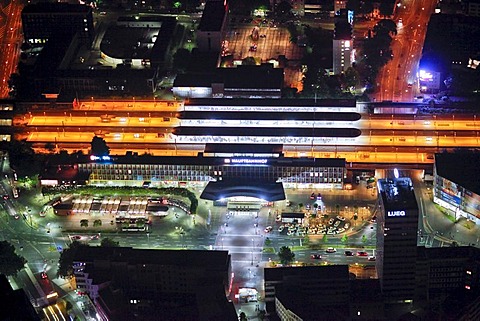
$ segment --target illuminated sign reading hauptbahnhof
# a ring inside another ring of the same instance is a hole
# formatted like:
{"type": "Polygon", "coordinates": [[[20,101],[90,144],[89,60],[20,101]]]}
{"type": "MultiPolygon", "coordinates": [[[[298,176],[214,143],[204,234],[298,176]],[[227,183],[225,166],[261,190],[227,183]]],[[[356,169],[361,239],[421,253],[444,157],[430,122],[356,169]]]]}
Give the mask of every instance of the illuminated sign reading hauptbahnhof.
{"type": "Polygon", "coordinates": [[[402,216],[406,216],[406,212],[403,210],[400,210],[396,211],[387,211],[387,216],[390,217],[402,216]]]}
{"type": "Polygon", "coordinates": [[[225,158],[224,163],[229,164],[229,163],[234,164],[267,164],[268,160],[266,159],[250,159],[245,158],[236,159],[238,158],[234,158],[230,159],[226,159],[225,158]]]}

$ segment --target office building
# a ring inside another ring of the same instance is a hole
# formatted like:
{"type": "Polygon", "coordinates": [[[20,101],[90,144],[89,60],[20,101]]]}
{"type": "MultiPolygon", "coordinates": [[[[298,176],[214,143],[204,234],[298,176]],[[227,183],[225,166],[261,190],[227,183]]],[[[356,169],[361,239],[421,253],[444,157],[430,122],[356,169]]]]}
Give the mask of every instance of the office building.
{"type": "Polygon", "coordinates": [[[330,266],[288,267],[272,268],[265,268],[264,272],[265,294],[266,311],[272,314],[276,314],[280,320],[326,320],[324,316],[328,315],[333,320],[347,320],[349,316],[349,287],[348,265],[332,265],[330,266]]]}
{"type": "Polygon", "coordinates": [[[434,171],[433,198],[434,202],[448,210],[457,220],[463,217],[476,223],[480,223],[480,170],[478,165],[480,162],[480,153],[440,153],[435,155],[434,171]]]}
{"type": "Polygon", "coordinates": [[[378,181],[380,211],[377,215],[377,240],[376,263],[378,276],[381,281],[383,295],[387,302],[411,302],[414,297],[417,251],[418,207],[410,178],[403,177],[399,178],[394,178],[382,179],[378,181]]]}
{"type": "Polygon", "coordinates": [[[352,65],[353,59],[353,38],[352,34],[353,12],[342,9],[338,12],[335,18],[335,25],[333,41],[333,74],[337,75],[345,72],[352,65]]]}
{"type": "Polygon", "coordinates": [[[68,39],[73,35],[78,33],[79,38],[84,43],[89,44],[93,41],[94,35],[94,30],[92,12],[92,7],[79,4],[57,3],[40,2],[35,4],[30,4],[25,7],[22,12],[22,25],[25,42],[32,44],[43,44],[54,35],[63,35],[68,39]]]}
{"type": "Polygon", "coordinates": [[[236,320],[237,316],[233,304],[227,300],[231,283],[231,258],[227,251],[162,250],[138,249],[120,247],[80,247],[75,254],[73,262],[77,291],[87,294],[95,303],[101,314],[112,320],[131,320],[135,317],[144,319],[149,316],[156,315],[161,315],[163,320],[236,320]]]}
{"type": "Polygon", "coordinates": [[[199,51],[206,52],[215,52],[219,53],[221,50],[222,41],[224,36],[228,7],[224,1],[210,0],[205,3],[205,7],[197,30],[197,46],[199,51]]]}

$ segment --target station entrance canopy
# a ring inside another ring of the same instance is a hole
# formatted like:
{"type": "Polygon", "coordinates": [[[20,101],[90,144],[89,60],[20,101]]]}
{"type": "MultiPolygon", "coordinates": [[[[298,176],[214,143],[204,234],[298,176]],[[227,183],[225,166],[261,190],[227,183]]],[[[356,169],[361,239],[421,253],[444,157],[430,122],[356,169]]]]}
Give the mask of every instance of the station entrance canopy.
{"type": "Polygon", "coordinates": [[[243,196],[259,198],[271,202],[285,199],[285,194],[282,182],[276,182],[257,180],[240,180],[231,178],[220,181],[209,182],[199,198],[214,201],[221,199],[238,196],[243,196]]]}

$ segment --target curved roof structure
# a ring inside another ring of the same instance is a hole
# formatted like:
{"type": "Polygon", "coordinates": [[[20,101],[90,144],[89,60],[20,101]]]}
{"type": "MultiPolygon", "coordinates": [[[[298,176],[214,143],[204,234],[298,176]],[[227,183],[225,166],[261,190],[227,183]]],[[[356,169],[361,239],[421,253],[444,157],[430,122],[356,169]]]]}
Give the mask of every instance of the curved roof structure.
{"type": "Polygon", "coordinates": [[[227,120],[231,119],[252,120],[260,120],[264,119],[269,120],[296,120],[301,121],[316,120],[339,121],[358,121],[361,117],[360,113],[347,112],[343,113],[339,112],[318,112],[314,113],[310,112],[286,112],[282,113],[262,112],[254,112],[248,111],[242,112],[234,111],[236,112],[224,111],[207,112],[195,111],[182,111],[177,114],[178,119],[222,119],[227,120]]]}
{"type": "Polygon", "coordinates": [[[226,180],[213,182],[209,182],[199,198],[214,201],[224,198],[240,196],[256,197],[268,201],[277,201],[285,199],[285,193],[281,182],[257,181],[248,180],[242,181],[232,179],[230,180],[226,180]]]}
{"type": "Polygon", "coordinates": [[[178,136],[184,135],[185,136],[238,136],[277,137],[281,136],[286,137],[357,137],[361,135],[361,131],[359,129],[351,128],[278,128],[256,127],[224,127],[220,128],[216,127],[176,127],[173,131],[174,134],[178,136]]]}

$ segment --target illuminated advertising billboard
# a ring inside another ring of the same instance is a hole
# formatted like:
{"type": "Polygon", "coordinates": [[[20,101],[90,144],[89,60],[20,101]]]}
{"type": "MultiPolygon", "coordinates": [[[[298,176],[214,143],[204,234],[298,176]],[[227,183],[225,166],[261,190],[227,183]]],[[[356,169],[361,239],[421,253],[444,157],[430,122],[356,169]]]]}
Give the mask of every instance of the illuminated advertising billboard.
{"type": "Polygon", "coordinates": [[[438,189],[440,193],[439,197],[445,201],[453,205],[460,206],[461,204],[461,199],[462,193],[459,186],[451,181],[444,178],[438,177],[441,178],[438,185],[438,189]]]}
{"type": "Polygon", "coordinates": [[[480,218],[480,195],[471,192],[467,190],[465,190],[464,195],[464,211],[478,218],[480,218]]]}

